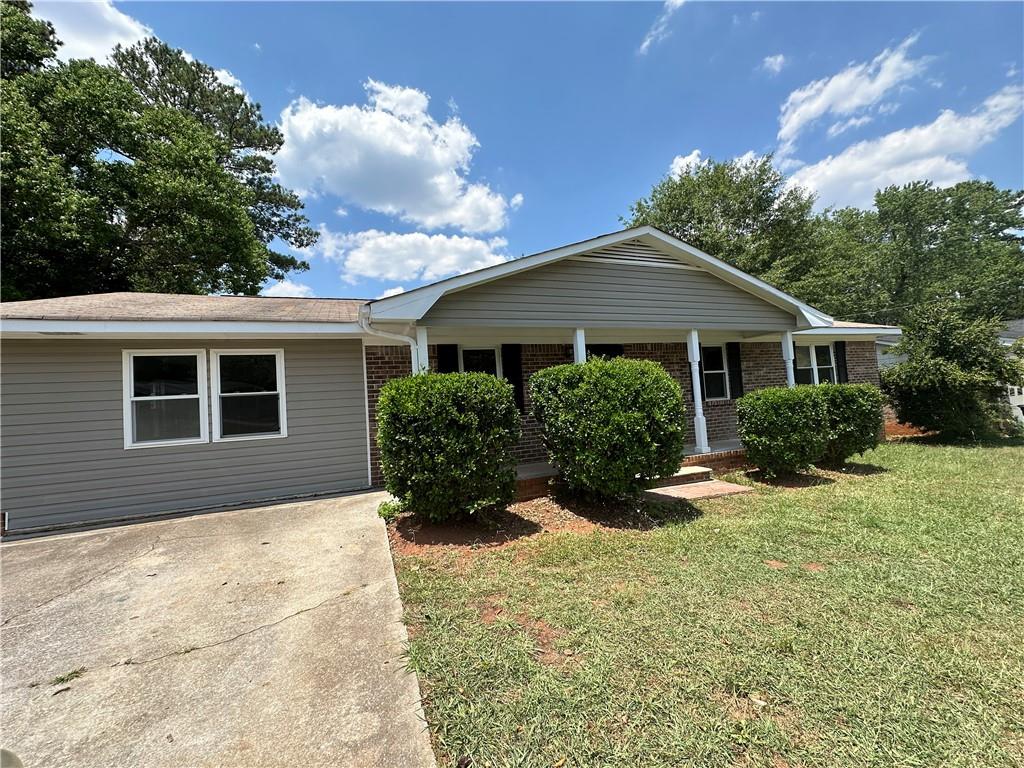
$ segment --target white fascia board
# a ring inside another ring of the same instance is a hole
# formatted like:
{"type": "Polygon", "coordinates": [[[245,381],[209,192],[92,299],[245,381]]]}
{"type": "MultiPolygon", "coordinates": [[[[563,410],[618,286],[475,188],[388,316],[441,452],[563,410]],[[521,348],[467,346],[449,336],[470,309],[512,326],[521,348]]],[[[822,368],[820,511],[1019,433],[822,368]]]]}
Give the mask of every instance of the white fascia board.
{"type": "Polygon", "coordinates": [[[823,336],[848,337],[902,336],[902,329],[898,327],[885,327],[855,328],[830,326],[828,327],[820,327],[794,332],[795,336],[801,337],[808,336],[823,336]]]}
{"type": "Polygon", "coordinates": [[[215,337],[227,335],[263,337],[307,335],[316,336],[362,336],[364,331],[355,323],[303,322],[190,321],[125,321],[107,320],[103,321],[39,319],[7,319],[0,322],[0,335],[92,336],[131,337],[168,336],[211,336],[215,337]]]}

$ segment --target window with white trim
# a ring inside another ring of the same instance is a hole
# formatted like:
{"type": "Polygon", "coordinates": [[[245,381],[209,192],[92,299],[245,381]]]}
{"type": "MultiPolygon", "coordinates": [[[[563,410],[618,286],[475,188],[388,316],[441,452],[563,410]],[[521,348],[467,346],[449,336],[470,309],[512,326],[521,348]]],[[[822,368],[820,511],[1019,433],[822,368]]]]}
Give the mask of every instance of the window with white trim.
{"type": "Polygon", "coordinates": [[[485,373],[499,377],[502,377],[500,354],[499,349],[495,347],[478,348],[472,347],[460,347],[460,371],[485,373]]]}
{"type": "Polygon", "coordinates": [[[795,346],[795,380],[797,384],[837,383],[836,370],[832,344],[803,345],[795,346]]]}
{"type": "Polygon", "coordinates": [[[211,350],[211,380],[213,401],[214,441],[220,441],[280,437],[287,436],[284,360],[283,350],[211,350]]]}
{"type": "Polygon", "coordinates": [[[725,345],[715,345],[709,346],[701,345],[701,358],[703,373],[704,399],[709,400],[728,400],[730,396],[728,378],[725,345]]]}
{"type": "Polygon", "coordinates": [[[206,359],[204,350],[124,350],[123,355],[124,405],[124,430],[125,448],[146,447],[208,442],[206,384],[206,359]]]}

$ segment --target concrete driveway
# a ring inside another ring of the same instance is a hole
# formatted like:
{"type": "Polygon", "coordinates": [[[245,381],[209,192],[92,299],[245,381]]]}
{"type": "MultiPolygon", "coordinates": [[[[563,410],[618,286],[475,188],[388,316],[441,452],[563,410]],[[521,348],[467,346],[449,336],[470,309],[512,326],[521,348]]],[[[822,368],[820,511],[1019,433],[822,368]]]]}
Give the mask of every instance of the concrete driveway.
{"type": "Polygon", "coordinates": [[[374,511],[384,494],[364,494],[212,514],[4,544],[0,549],[3,624],[0,636],[2,710],[1,745],[17,754],[27,766],[361,766],[434,766],[415,677],[402,667],[406,633],[384,525],[374,511]]]}

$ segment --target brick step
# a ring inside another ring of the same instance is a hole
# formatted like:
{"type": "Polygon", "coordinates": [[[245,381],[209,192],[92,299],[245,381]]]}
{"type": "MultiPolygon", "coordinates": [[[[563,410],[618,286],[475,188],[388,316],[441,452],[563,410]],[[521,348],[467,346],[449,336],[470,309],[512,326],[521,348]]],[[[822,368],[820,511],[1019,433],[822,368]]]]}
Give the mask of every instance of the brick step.
{"type": "Polygon", "coordinates": [[[652,483],[652,487],[658,487],[671,486],[708,481],[712,479],[712,469],[703,466],[695,465],[681,467],[679,471],[673,475],[659,478],[652,483]]]}

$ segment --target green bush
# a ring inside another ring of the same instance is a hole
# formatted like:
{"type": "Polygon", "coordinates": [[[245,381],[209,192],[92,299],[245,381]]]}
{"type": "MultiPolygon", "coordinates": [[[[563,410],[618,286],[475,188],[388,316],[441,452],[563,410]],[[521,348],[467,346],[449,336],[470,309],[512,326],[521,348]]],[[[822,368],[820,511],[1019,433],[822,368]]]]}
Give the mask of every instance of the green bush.
{"type": "Polygon", "coordinates": [[[830,467],[840,467],[852,456],[866,451],[877,446],[883,426],[883,396],[878,388],[869,384],[824,384],[816,387],[816,395],[824,400],[828,421],[828,439],[820,463],[830,467]]]}
{"type": "Polygon", "coordinates": [[[634,493],[647,487],[653,478],[676,473],[683,457],[686,427],[684,399],[680,387],[659,364],[648,361],[594,358],[585,363],[555,366],[538,372],[531,378],[530,387],[533,415],[541,423],[543,439],[553,462],[570,488],[589,495],[613,497],[634,493]]]}
{"type": "Polygon", "coordinates": [[[1024,384],[1024,365],[1012,350],[999,343],[1000,321],[964,317],[954,304],[939,304],[922,306],[905,329],[903,340],[891,351],[906,357],[904,361],[882,371],[883,389],[900,421],[935,432],[948,439],[976,439],[1006,432],[1013,422],[1006,418],[1005,386],[1024,384]]]}
{"type": "Polygon", "coordinates": [[[828,443],[828,415],[825,401],[814,386],[803,385],[792,388],[768,388],[749,393],[737,400],[738,432],[749,460],[760,468],[767,477],[791,474],[808,467],[821,459],[828,443]]]}
{"type": "Polygon", "coordinates": [[[425,374],[388,381],[382,389],[378,407],[378,440],[386,489],[407,509],[436,521],[473,513],[485,508],[507,505],[515,496],[515,465],[511,452],[520,435],[520,414],[515,404],[512,384],[490,375],[478,373],[425,374]]]}

